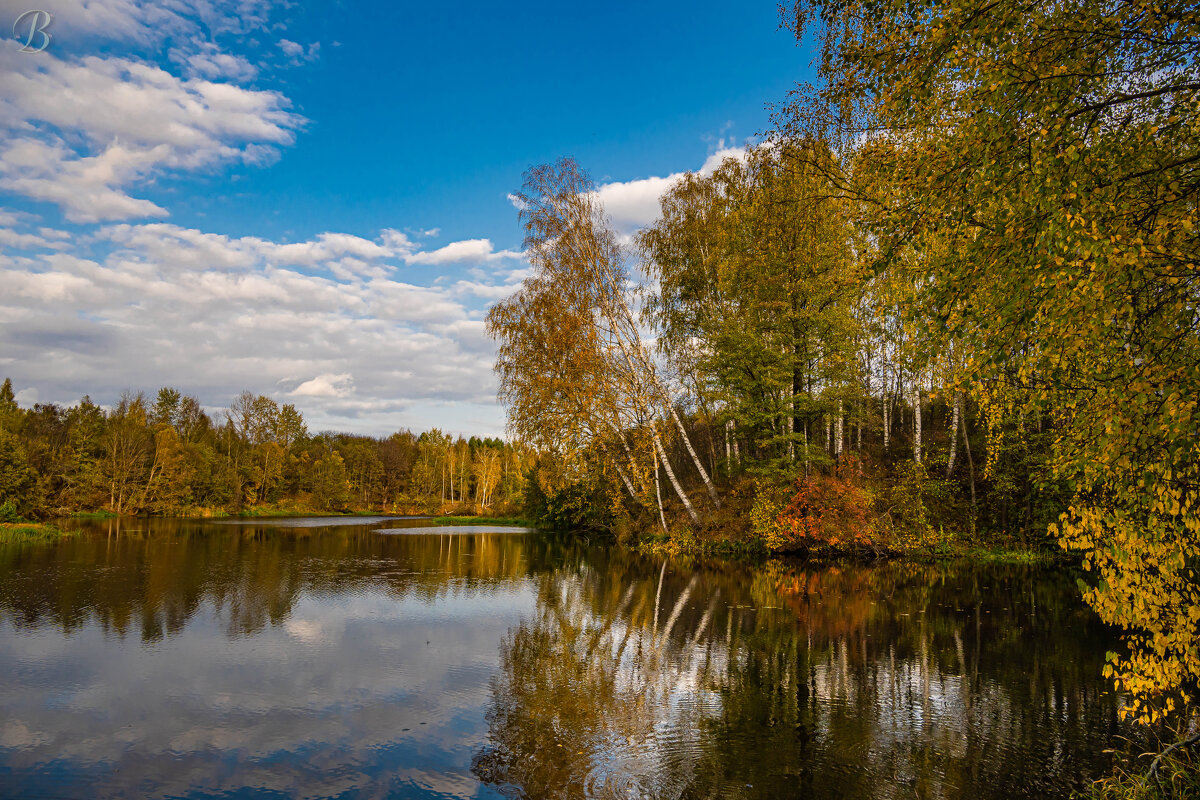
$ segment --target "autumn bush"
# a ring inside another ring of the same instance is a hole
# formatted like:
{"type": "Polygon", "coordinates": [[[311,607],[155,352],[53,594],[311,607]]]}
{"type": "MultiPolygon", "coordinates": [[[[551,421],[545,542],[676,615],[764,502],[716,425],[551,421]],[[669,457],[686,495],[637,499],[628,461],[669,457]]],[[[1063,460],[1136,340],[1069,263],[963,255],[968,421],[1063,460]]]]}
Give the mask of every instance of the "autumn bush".
{"type": "Polygon", "coordinates": [[[863,484],[854,458],[846,458],[832,474],[814,473],[797,480],[795,493],[775,519],[775,524],[766,531],[766,544],[772,551],[802,550],[857,551],[867,549],[878,550],[872,495],[863,484]]]}

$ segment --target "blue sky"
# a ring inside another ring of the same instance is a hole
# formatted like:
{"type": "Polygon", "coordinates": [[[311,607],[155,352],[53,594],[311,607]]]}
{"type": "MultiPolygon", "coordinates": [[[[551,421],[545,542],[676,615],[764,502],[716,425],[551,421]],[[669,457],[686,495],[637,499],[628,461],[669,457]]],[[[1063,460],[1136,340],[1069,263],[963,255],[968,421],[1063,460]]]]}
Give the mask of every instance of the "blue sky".
{"type": "Polygon", "coordinates": [[[0,45],[0,274],[0,374],[12,377],[23,402],[74,403],[83,393],[110,404],[124,391],[175,385],[217,410],[244,388],[297,404],[314,430],[335,429],[383,435],[402,427],[495,435],[504,429],[482,320],[488,305],[514,290],[526,273],[515,209],[508,200],[527,166],[571,154],[594,174],[615,223],[626,233],[653,220],[657,197],[681,171],[708,168],[769,126],[768,108],[809,75],[811,55],[778,26],[776,4],[478,5],[313,2],[288,6],[259,0],[0,0],[0,31],[11,37],[14,20],[33,8],[54,14],[44,51],[24,54],[16,37],[0,45]]]}

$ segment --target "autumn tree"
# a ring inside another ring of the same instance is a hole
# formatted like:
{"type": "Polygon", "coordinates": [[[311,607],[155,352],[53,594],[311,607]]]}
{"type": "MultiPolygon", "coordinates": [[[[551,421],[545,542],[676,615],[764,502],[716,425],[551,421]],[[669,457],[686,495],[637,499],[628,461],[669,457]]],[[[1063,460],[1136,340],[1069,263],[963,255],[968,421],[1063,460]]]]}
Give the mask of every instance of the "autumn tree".
{"type": "Polygon", "coordinates": [[[496,368],[500,376],[500,397],[508,404],[510,424],[521,439],[575,453],[591,446],[605,452],[605,462],[617,472],[628,495],[645,500],[650,475],[662,470],[693,523],[700,518],[668,456],[665,432],[673,429],[714,505],[720,505],[714,484],[695,451],[656,362],[644,344],[629,299],[631,284],[625,255],[605,215],[591,179],[571,158],[530,169],[518,198],[525,231],[525,248],[534,271],[515,295],[493,307],[488,316],[488,332],[500,343],[496,368]],[[634,439],[634,432],[642,434],[644,444],[634,439]]]}
{"type": "Polygon", "coordinates": [[[930,342],[954,340],[963,347],[989,419],[1045,420],[1054,430],[1050,475],[1069,486],[1074,498],[1055,529],[1065,547],[1079,551],[1098,580],[1086,596],[1104,619],[1129,631],[1131,656],[1113,656],[1109,669],[1130,695],[1130,708],[1140,719],[1155,720],[1194,703],[1200,682],[1200,589],[1194,574],[1200,563],[1200,242],[1197,230],[1200,181],[1200,17],[1189,1],[1109,3],[1087,0],[1048,4],[941,1],[917,5],[867,0],[837,2],[799,2],[792,18],[798,33],[815,32],[823,44],[820,85],[800,94],[783,122],[789,134],[820,130],[845,152],[853,167],[837,173],[838,184],[870,211],[861,221],[878,243],[879,268],[902,270],[908,282],[923,287],[913,311],[930,342]]]}

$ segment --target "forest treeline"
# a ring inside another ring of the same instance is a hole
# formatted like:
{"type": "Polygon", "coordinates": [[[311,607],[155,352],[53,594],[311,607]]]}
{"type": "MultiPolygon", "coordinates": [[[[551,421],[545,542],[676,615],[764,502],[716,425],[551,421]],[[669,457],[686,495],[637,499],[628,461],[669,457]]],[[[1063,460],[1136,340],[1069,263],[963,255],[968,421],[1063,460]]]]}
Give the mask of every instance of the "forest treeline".
{"type": "MultiPolygon", "coordinates": [[[[571,158],[529,170],[518,202],[532,274],[515,295],[492,308],[487,323],[499,346],[497,368],[512,427],[542,453],[527,495],[548,519],[657,535],[679,547],[733,538],[779,550],[897,552],[1019,536],[1057,543],[1078,557],[1088,573],[1084,595],[1105,622],[1125,629],[1128,651],[1109,654],[1106,670],[1126,694],[1129,713],[1144,721],[1172,721],[1181,740],[1173,759],[1200,742],[1200,430],[1200,17],[1190,0],[1114,3],[1084,0],[1056,4],[800,0],[783,15],[796,35],[819,46],[817,78],[779,106],[770,135],[710,173],[687,175],[662,197],[660,218],[627,245],[608,221],[595,184],[571,158]]],[[[1161,763],[1138,786],[1153,793],[1161,763]]]]}
{"type": "Polygon", "coordinates": [[[252,513],[266,509],[328,511],[383,511],[395,513],[475,512],[518,508],[530,455],[528,448],[491,438],[455,438],[435,428],[419,434],[404,430],[382,439],[341,433],[310,434],[301,413],[292,405],[244,391],[221,413],[208,415],[198,399],[166,386],[151,400],[141,394],[125,394],[116,405],[106,410],[85,397],[71,408],[48,403],[21,409],[15,399],[10,379],[0,385],[0,514],[9,519],[45,517],[80,512],[104,511],[120,514],[172,514],[252,513]]]}

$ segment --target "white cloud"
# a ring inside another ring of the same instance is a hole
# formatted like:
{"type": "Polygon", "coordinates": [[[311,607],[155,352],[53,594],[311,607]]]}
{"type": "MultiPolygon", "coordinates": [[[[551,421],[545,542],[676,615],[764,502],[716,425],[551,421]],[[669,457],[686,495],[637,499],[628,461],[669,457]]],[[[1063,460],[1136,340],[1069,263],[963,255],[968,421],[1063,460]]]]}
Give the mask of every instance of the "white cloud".
{"type": "Polygon", "coordinates": [[[133,182],[143,177],[163,154],[163,147],[142,152],[114,144],[96,156],[78,157],[58,140],[48,143],[31,138],[18,138],[0,153],[0,187],[35,199],[59,204],[68,219],[79,223],[135,217],[160,217],[168,215],[166,210],[151,201],[134,198],[113,187],[133,182]]]}
{"type": "Polygon", "coordinates": [[[185,50],[174,50],[171,54],[171,60],[182,65],[189,77],[197,77],[210,80],[225,79],[237,82],[252,80],[258,75],[258,69],[243,56],[223,52],[212,43],[204,43],[199,46],[199,52],[189,52],[185,50]]]}
{"type": "Polygon", "coordinates": [[[681,177],[682,172],[665,177],[657,177],[605,184],[599,187],[596,194],[610,217],[618,229],[624,230],[643,227],[655,221],[659,214],[659,198],[681,177]]]}
{"type": "Polygon", "coordinates": [[[5,228],[0,228],[0,246],[16,249],[56,249],[61,250],[70,246],[60,241],[54,241],[43,235],[24,233],[5,228]]]}
{"type": "Polygon", "coordinates": [[[277,42],[277,46],[288,59],[290,64],[295,65],[305,61],[313,61],[319,56],[320,42],[311,43],[307,48],[296,42],[286,39],[281,39],[277,42]]]}
{"type": "Polygon", "coordinates": [[[249,89],[199,78],[181,79],[156,66],[129,59],[92,56],[65,62],[48,52],[29,59],[6,47],[0,49],[0,129],[9,128],[9,143],[0,154],[0,188],[59,205],[70,220],[82,222],[166,216],[168,211],[155,203],[131,196],[127,190],[165,171],[197,169],[234,161],[256,165],[274,161],[279,147],[290,145],[304,119],[287,110],[288,101],[277,92],[249,89]]]}
{"type": "MultiPolygon", "coordinates": [[[[663,177],[654,177],[604,184],[598,187],[596,194],[618,230],[626,234],[649,225],[658,219],[660,211],[659,199],[686,173],[679,172],[663,177]]],[[[724,147],[710,154],[697,172],[702,175],[711,174],[726,158],[745,159],[744,149],[724,147]]],[[[510,194],[509,201],[519,208],[518,200],[510,194]]]]}
{"type": "Polygon", "coordinates": [[[53,13],[53,23],[50,31],[56,40],[78,42],[85,37],[148,46],[170,39],[176,42],[194,42],[204,35],[244,35],[256,30],[261,30],[268,24],[271,7],[282,4],[265,0],[138,0],[44,0],[39,3],[16,2],[12,0],[0,0],[0,10],[16,12],[3,15],[8,20],[28,8],[41,8],[53,13]]]}
{"type": "MultiPolygon", "coordinates": [[[[480,318],[488,301],[513,291],[523,269],[483,270],[470,282],[428,287],[394,278],[412,245],[393,229],[371,239],[332,231],[295,244],[217,234],[164,223],[106,225],[88,237],[99,252],[94,259],[50,251],[28,259],[0,254],[0,320],[0,365],[25,385],[35,386],[56,402],[75,402],[85,391],[101,402],[113,402],[125,388],[147,389],[170,384],[221,407],[243,389],[290,398],[305,415],[312,429],[360,430],[380,434],[400,427],[437,425],[461,431],[465,417],[490,421],[475,432],[499,435],[504,427],[495,400],[494,349],[480,318]]],[[[466,248],[484,263],[501,256],[489,247],[466,248]]]]}
{"type": "Polygon", "coordinates": [[[505,250],[494,252],[494,246],[488,238],[456,241],[436,250],[412,253],[406,257],[406,261],[411,264],[433,265],[434,266],[465,262],[492,261],[505,258],[522,258],[519,252],[505,250]]]}
{"type": "Polygon", "coordinates": [[[6,209],[0,207],[0,226],[14,227],[20,225],[33,216],[23,212],[19,212],[6,209]]]}
{"type": "Polygon", "coordinates": [[[322,374],[302,383],[289,394],[294,396],[346,398],[355,392],[353,377],[348,372],[338,374],[322,374]]]}
{"type": "Polygon", "coordinates": [[[365,259],[377,259],[395,255],[393,247],[379,244],[353,235],[338,233],[322,233],[316,241],[278,245],[264,242],[261,246],[263,254],[271,261],[278,264],[315,266],[321,263],[349,256],[365,259]]]}

